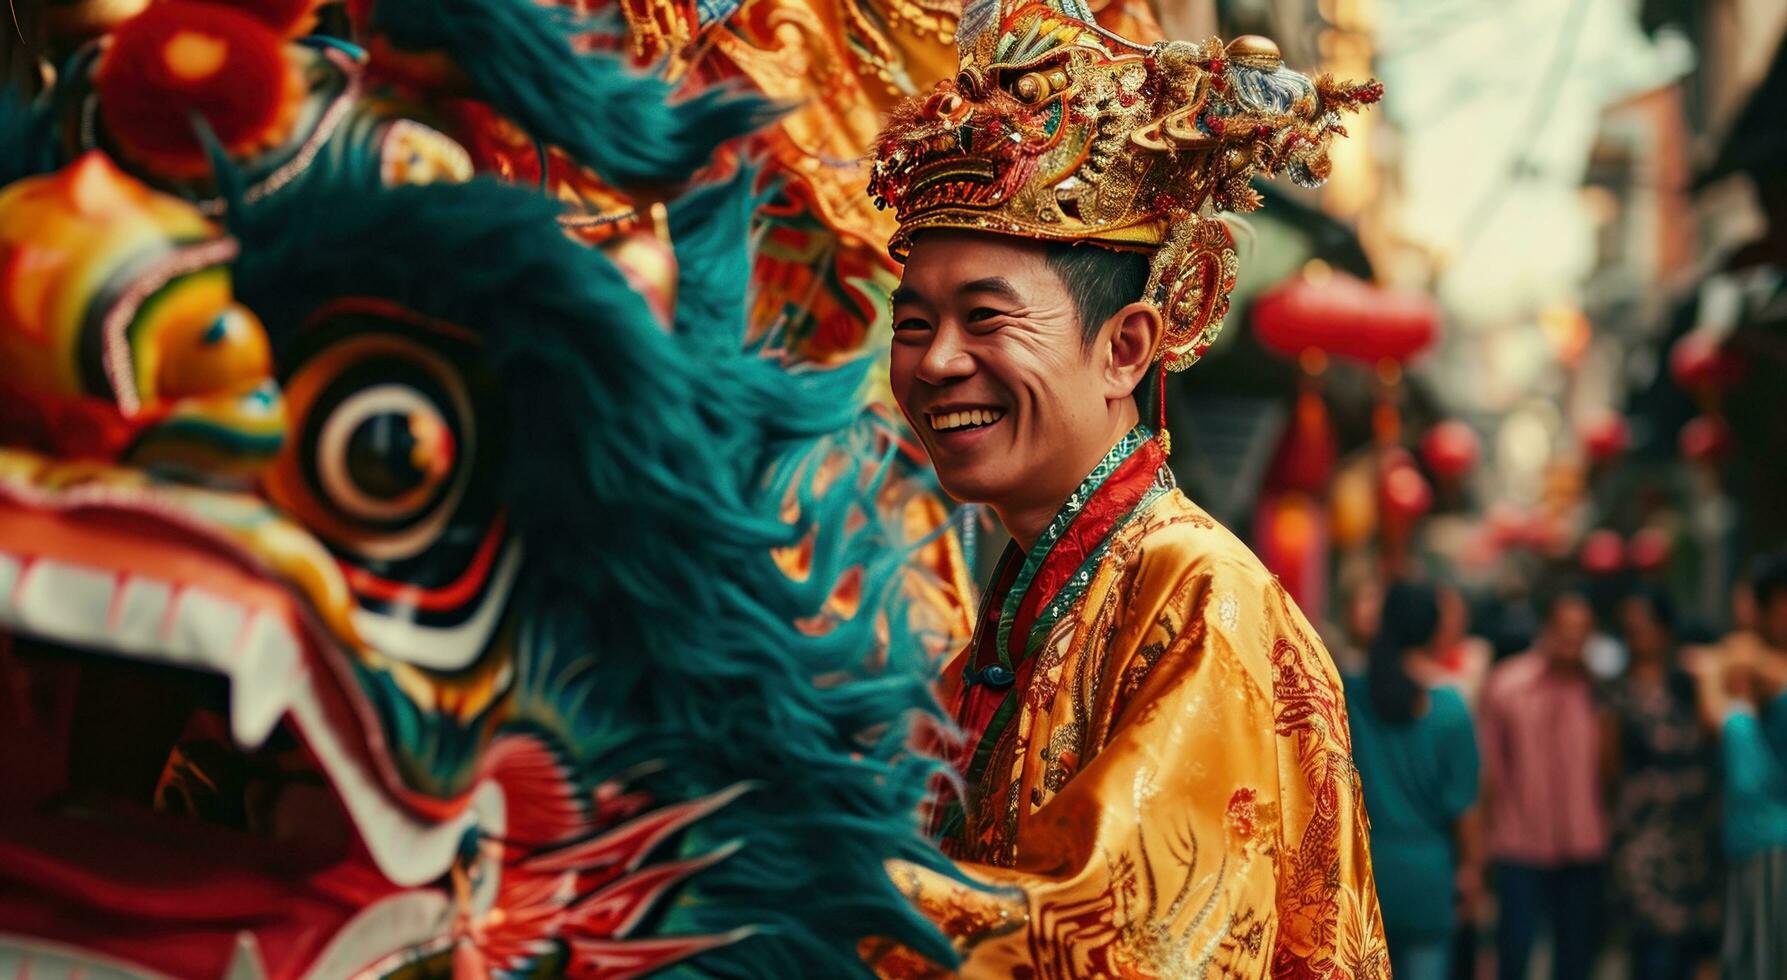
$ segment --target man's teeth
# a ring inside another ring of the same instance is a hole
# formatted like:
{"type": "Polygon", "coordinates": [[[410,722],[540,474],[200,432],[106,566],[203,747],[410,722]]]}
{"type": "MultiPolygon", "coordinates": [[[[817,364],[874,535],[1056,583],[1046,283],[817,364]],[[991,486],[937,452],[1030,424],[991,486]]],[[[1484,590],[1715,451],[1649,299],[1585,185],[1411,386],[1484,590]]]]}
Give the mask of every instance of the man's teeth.
{"type": "Polygon", "coordinates": [[[300,638],[285,613],[256,608],[202,588],[43,558],[27,558],[0,551],[0,630],[84,649],[114,653],[140,661],[220,673],[230,680],[230,720],[233,737],[244,750],[260,746],[280,720],[288,716],[323,767],[382,873],[395,884],[409,886],[431,881],[448,872],[466,828],[477,821],[501,820],[502,792],[492,783],[475,792],[471,805],[456,817],[442,822],[421,821],[395,803],[343,738],[317,686],[328,682],[304,662],[300,638]]]}
{"type": "Polygon", "coordinates": [[[996,409],[972,409],[931,415],[930,419],[932,430],[940,432],[990,424],[1002,418],[1006,412],[996,409]]]}

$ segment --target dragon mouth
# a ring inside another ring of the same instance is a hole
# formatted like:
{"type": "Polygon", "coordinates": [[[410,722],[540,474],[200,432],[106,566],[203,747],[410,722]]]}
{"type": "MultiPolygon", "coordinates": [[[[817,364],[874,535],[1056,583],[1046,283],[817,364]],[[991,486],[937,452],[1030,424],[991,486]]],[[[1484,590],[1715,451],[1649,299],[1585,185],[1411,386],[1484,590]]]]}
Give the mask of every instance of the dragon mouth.
{"type": "Polygon", "coordinates": [[[974,207],[991,207],[999,202],[1004,184],[992,163],[984,160],[946,157],[916,168],[911,181],[910,207],[914,212],[947,205],[962,205],[974,207]]]}
{"type": "MultiPolygon", "coordinates": [[[[441,887],[474,824],[501,825],[500,792],[480,789],[453,813],[420,814],[389,786],[389,765],[338,640],[309,601],[235,541],[176,514],[152,491],[20,477],[19,452],[0,449],[0,701],[0,780],[0,964],[43,941],[98,952],[151,971],[108,973],[93,962],[65,957],[81,975],[219,975],[243,961],[338,963],[353,969],[445,932],[449,901],[441,887]]],[[[36,950],[33,977],[58,955],[36,950]]]]}

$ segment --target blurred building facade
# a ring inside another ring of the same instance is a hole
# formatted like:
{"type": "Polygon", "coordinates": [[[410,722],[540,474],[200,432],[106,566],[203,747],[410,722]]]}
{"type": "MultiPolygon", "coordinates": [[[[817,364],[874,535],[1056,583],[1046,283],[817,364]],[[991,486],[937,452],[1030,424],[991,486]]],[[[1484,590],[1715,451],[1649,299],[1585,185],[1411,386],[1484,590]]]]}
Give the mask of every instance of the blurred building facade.
{"type": "MultiPolygon", "coordinates": [[[[1383,110],[1352,121],[1330,184],[1316,192],[1290,190],[1236,224],[1245,254],[1229,332],[1207,368],[1177,381],[1174,429],[1190,442],[1179,468],[1194,492],[1268,555],[1284,552],[1250,506],[1272,497],[1273,455],[1294,438],[1295,407],[1312,386],[1298,359],[1262,345],[1255,301],[1297,276],[1338,269],[1387,290],[1420,290],[1438,299],[1444,321],[1430,349],[1388,373],[1330,358],[1318,384],[1337,447],[1316,529],[1300,546],[1330,550],[1328,574],[1379,574],[1392,564],[1383,532],[1394,507],[1379,484],[1409,450],[1432,495],[1411,545],[1417,563],[1484,590],[1545,574],[1612,575],[1605,547],[1583,567],[1582,545],[1598,530],[1618,535],[1617,573],[1663,579],[1706,619],[1719,621],[1733,574],[1747,553],[1787,539],[1786,471],[1744,457],[1781,437],[1761,420],[1782,414],[1774,387],[1756,383],[1781,363],[1754,356],[1748,395],[1679,382],[1669,360],[1680,338],[1699,324],[1709,282],[1720,305],[1719,270],[1765,227],[1753,182],[1737,173],[1706,179],[1778,54],[1787,6],[1767,0],[1520,0],[1504,6],[1410,0],[1233,0],[1156,4],[1169,37],[1262,33],[1277,39],[1289,62],[1386,81],[1383,110]],[[1442,420],[1469,427],[1478,452],[1468,473],[1440,472],[1420,449],[1425,432],[1442,420]],[[1350,511],[1366,510],[1370,533],[1348,546],[1350,511]],[[1394,410],[1395,438],[1385,439],[1384,405],[1394,410]]],[[[1332,609],[1325,587],[1300,597],[1332,609]]]]}

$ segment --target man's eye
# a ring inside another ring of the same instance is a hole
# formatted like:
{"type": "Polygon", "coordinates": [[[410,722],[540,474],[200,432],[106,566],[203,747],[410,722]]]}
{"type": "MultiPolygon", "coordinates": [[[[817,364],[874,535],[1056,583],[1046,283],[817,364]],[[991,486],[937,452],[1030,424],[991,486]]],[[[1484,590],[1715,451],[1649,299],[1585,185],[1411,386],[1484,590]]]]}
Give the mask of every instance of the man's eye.
{"type": "Polygon", "coordinates": [[[972,310],[968,317],[970,322],[981,321],[998,317],[1004,315],[1002,311],[994,308],[980,307],[972,310]]]}
{"type": "Polygon", "coordinates": [[[915,318],[909,318],[896,322],[893,329],[897,333],[905,333],[927,331],[932,328],[927,321],[915,318]]]}

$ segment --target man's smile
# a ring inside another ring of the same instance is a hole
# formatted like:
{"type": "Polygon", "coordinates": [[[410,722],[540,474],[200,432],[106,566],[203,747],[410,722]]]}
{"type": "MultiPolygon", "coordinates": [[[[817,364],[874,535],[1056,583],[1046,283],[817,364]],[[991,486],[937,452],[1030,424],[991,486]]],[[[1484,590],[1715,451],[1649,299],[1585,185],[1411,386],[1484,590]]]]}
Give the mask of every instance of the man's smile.
{"type": "Polygon", "coordinates": [[[994,425],[1006,416],[1006,410],[995,406],[983,406],[961,407],[950,406],[924,413],[929,427],[935,434],[983,428],[994,425]]]}

